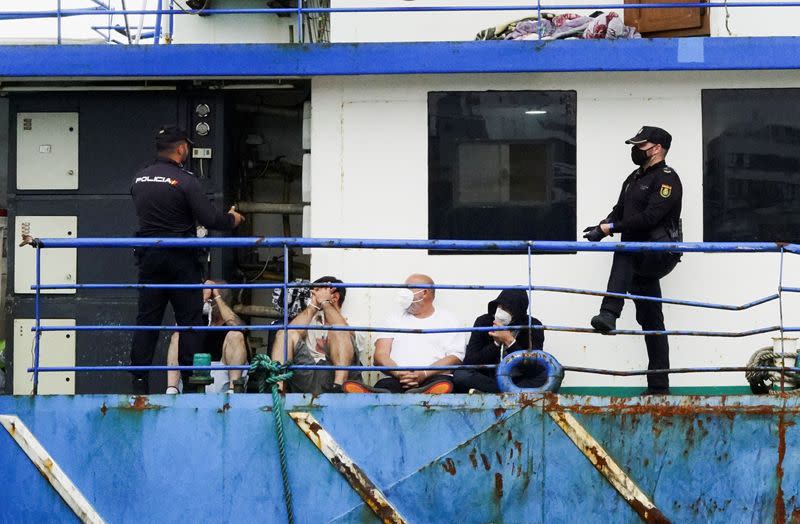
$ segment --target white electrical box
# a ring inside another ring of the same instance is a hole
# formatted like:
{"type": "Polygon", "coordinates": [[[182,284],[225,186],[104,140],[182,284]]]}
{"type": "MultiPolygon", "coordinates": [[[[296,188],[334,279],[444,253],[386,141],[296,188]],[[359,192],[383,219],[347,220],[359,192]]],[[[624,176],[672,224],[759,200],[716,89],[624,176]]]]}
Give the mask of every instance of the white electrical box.
{"type": "Polygon", "coordinates": [[[79,188],[79,113],[43,113],[17,113],[17,153],[16,186],[18,190],[74,190],[79,188]]]}
{"type": "MultiPolygon", "coordinates": [[[[33,391],[33,373],[27,371],[34,364],[34,334],[32,330],[35,324],[34,319],[14,319],[13,395],[31,395],[33,391]]],[[[75,331],[50,331],[41,333],[40,340],[39,367],[74,367],[76,359],[75,354],[75,331]]],[[[75,394],[75,372],[39,372],[38,394],[53,395],[57,394],[70,395],[75,394]]],[[[75,319],[41,319],[41,326],[75,326],[75,319]]]]}
{"type": "MultiPolygon", "coordinates": [[[[41,284],[75,284],[77,280],[77,253],[75,248],[41,249],[41,284]]],[[[77,238],[77,216],[15,216],[14,242],[21,238],[23,224],[29,224],[31,236],[42,238],[77,238]]],[[[18,294],[33,294],[35,290],[29,289],[35,283],[36,267],[35,253],[36,249],[31,246],[15,247],[14,268],[14,292],[18,294]]],[[[43,290],[42,294],[75,294],[75,289],[60,289],[58,290],[43,290]]]]}
{"type": "Polygon", "coordinates": [[[311,153],[305,153],[302,157],[302,202],[311,202],[311,153]]]}
{"type": "Polygon", "coordinates": [[[306,150],[311,150],[311,118],[312,110],[311,101],[306,101],[303,106],[302,135],[302,148],[306,150]]]}
{"type": "Polygon", "coordinates": [[[192,149],[192,158],[204,159],[208,159],[212,158],[212,148],[198,148],[196,147],[192,149]]]}

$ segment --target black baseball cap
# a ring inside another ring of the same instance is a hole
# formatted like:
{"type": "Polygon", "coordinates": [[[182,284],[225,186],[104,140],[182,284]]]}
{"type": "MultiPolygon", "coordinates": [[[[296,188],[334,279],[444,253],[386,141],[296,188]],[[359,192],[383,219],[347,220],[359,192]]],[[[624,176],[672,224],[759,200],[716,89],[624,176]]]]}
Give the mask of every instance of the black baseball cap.
{"type": "Polygon", "coordinates": [[[193,141],[189,138],[189,134],[184,129],[171,125],[165,125],[160,127],[155,136],[157,146],[158,145],[167,145],[174,144],[181,141],[185,141],[190,145],[194,145],[193,141]]]}
{"type": "Polygon", "coordinates": [[[665,149],[669,149],[671,145],[672,137],[668,132],[661,128],[649,126],[643,126],[637,133],[635,136],[625,141],[626,144],[640,144],[648,142],[661,145],[665,149]]]}

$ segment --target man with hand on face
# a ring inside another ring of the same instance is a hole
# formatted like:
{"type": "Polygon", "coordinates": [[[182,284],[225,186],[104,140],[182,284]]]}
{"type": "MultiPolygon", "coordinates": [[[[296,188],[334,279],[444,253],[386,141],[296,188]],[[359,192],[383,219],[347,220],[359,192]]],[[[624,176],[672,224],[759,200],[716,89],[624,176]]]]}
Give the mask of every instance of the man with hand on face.
{"type": "MultiPolygon", "coordinates": [[[[518,331],[502,330],[472,332],[467,346],[464,361],[466,365],[498,364],[505,355],[514,351],[530,349],[543,349],[544,333],[541,329],[529,330],[525,328],[518,331]]],[[[475,320],[474,327],[502,326],[528,326],[528,295],[523,289],[502,290],[495,300],[488,303],[488,313],[480,316],[475,320]]],[[[476,369],[459,369],[453,373],[456,393],[499,393],[495,369],[482,370],[476,369]]],[[[516,381],[521,387],[538,387],[547,380],[546,373],[541,377],[519,377],[525,384],[516,381]]],[[[531,326],[542,325],[538,319],[530,317],[531,326]]]]}
{"type": "MultiPolygon", "coordinates": [[[[183,167],[189,156],[191,141],[185,131],[173,126],[164,126],[156,132],[155,143],[158,156],[154,162],[136,174],[130,190],[138,218],[139,228],[136,235],[140,237],[196,237],[198,224],[210,229],[231,231],[244,221],[244,217],[232,208],[226,213],[218,211],[207,197],[198,179],[183,167]]],[[[139,284],[196,284],[203,281],[202,268],[197,249],[155,248],[137,248],[135,252],[139,269],[139,284]]],[[[139,292],[137,326],[153,326],[161,324],[167,303],[171,303],[178,326],[197,326],[202,324],[202,289],[166,289],[140,288],[139,292]]],[[[135,366],[151,365],[159,335],[157,330],[143,330],[134,332],[130,363],[135,366]]],[[[203,345],[203,331],[183,331],[179,340],[179,364],[192,366],[194,354],[200,351],[203,345]]],[[[148,374],[144,371],[133,371],[133,387],[134,394],[145,394],[149,393],[148,374]]],[[[183,372],[184,383],[191,372],[183,372]]]]}
{"type": "MultiPolygon", "coordinates": [[[[443,366],[460,364],[464,356],[464,337],[462,333],[381,333],[376,343],[374,361],[377,366],[397,367],[408,366],[443,366]]],[[[435,288],[414,288],[412,284],[435,285],[429,276],[421,274],[411,274],[404,283],[413,287],[399,290],[398,295],[399,311],[388,319],[385,325],[398,328],[415,330],[453,328],[461,326],[455,316],[439,307],[434,307],[435,288]]],[[[350,393],[377,392],[408,393],[450,393],[453,388],[451,370],[423,370],[417,371],[397,370],[388,372],[388,377],[379,380],[373,389],[358,382],[346,382],[343,387],[344,391],[350,393]]]]}
{"type": "MultiPolygon", "coordinates": [[[[336,287],[343,281],[331,276],[325,276],[314,281],[315,284],[332,284],[328,286],[312,287],[309,304],[291,321],[289,325],[300,325],[319,326],[319,329],[288,330],[288,363],[294,365],[346,366],[360,365],[356,333],[351,331],[325,330],[323,326],[348,326],[347,322],[341,310],[346,294],[346,287],[336,287]]],[[[361,373],[357,371],[337,370],[294,370],[292,378],[287,381],[287,389],[282,382],[278,384],[282,391],[317,394],[324,393],[342,393],[342,383],[347,379],[357,381],[361,379],[361,373]]],[[[285,338],[284,332],[278,332],[272,347],[272,360],[279,362],[284,362],[285,338]]]]}
{"type": "MultiPolygon", "coordinates": [[[[671,145],[672,136],[662,128],[645,126],[625,144],[631,144],[631,160],[639,167],[624,180],[618,201],[607,218],[598,225],[586,228],[584,237],[591,241],[597,241],[616,232],[621,233],[621,240],[631,242],[681,242],[682,238],[680,218],[682,202],[682,185],[677,173],[664,162],[671,145]]],[[[607,292],[655,297],[661,298],[660,279],[670,273],[679,261],[680,254],[662,251],[650,251],[638,253],[615,252],[607,287],[607,292]]],[[[591,326],[601,333],[613,332],[625,301],[617,297],[604,297],[599,314],[591,318],[591,326]]],[[[665,329],[661,302],[634,300],[637,321],[645,331],[661,331],[665,329]]],[[[667,335],[646,335],[645,340],[649,361],[648,369],[669,369],[669,349],[667,335]]],[[[648,387],[644,394],[669,394],[668,374],[647,374],[648,387]]]]}

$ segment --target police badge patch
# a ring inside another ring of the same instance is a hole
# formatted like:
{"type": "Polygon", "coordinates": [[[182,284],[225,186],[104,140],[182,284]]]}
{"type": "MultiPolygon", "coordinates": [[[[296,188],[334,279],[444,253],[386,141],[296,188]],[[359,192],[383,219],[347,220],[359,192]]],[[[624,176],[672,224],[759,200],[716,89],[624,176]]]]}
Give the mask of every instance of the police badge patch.
{"type": "Polygon", "coordinates": [[[672,186],[663,183],[660,189],[660,196],[664,198],[669,198],[671,194],[672,190],[672,186]]]}

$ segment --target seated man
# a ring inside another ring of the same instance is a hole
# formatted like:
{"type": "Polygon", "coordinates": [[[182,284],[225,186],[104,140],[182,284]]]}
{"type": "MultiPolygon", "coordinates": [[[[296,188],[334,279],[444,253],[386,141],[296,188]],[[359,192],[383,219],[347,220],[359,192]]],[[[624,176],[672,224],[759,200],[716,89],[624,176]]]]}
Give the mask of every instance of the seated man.
{"type": "MultiPolygon", "coordinates": [[[[201,352],[211,354],[212,362],[217,361],[224,365],[245,365],[248,360],[248,353],[246,339],[242,331],[234,330],[228,331],[204,331],[204,344],[201,352]]],[[[241,326],[245,323],[231,310],[232,294],[230,289],[211,289],[205,288],[203,292],[203,315],[206,325],[213,326],[241,326]]],[[[212,371],[215,383],[207,388],[214,392],[233,392],[236,381],[242,378],[243,374],[242,370],[212,371]]],[[[180,333],[176,332],[171,336],[167,359],[168,365],[173,366],[178,365],[178,346],[180,333]]],[[[177,371],[168,371],[166,394],[176,394],[180,392],[181,373],[177,371]]],[[[223,284],[223,281],[206,280],[205,285],[223,284]]]]}
{"type": "MultiPolygon", "coordinates": [[[[376,343],[374,361],[376,365],[397,367],[410,366],[443,366],[460,364],[464,354],[464,333],[417,333],[381,333],[376,343]]],[[[401,310],[386,321],[385,326],[394,328],[417,329],[455,328],[461,326],[455,316],[443,309],[434,306],[435,289],[400,289],[399,295],[401,310]]],[[[373,389],[355,382],[346,382],[345,391],[351,393],[363,392],[424,393],[448,393],[452,391],[452,372],[445,370],[428,370],[412,371],[399,370],[388,372],[389,376],[378,381],[373,389]]],[[[434,285],[433,280],[428,275],[412,274],[404,283],[434,285]]]]}
{"type": "MultiPolygon", "coordinates": [[[[542,349],[544,341],[544,334],[542,330],[533,330],[523,329],[518,331],[502,330],[473,332],[467,345],[464,363],[469,365],[496,364],[507,354],[518,350],[529,349],[542,349]]],[[[488,302],[488,313],[476,318],[474,327],[528,325],[528,294],[523,290],[502,290],[495,300],[488,302]]],[[[456,392],[463,393],[474,392],[499,393],[495,370],[460,369],[455,371],[454,380],[456,392]]],[[[546,376],[539,377],[535,370],[528,370],[532,372],[530,376],[521,368],[521,375],[525,375],[521,382],[514,380],[523,387],[537,387],[544,383],[546,376]]],[[[542,325],[538,319],[531,317],[531,325],[542,325]]]]}
{"type": "MultiPolygon", "coordinates": [[[[359,365],[358,351],[355,332],[318,329],[309,330],[288,330],[288,363],[296,365],[338,365],[342,366],[359,365]]],[[[347,288],[332,286],[330,287],[314,287],[311,291],[311,298],[307,306],[295,316],[290,325],[348,326],[347,322],[341,311],[347,288]]],[[[295,370],[293,376],[286,385],[279,383],[282,391],[318,394],[341,392],[344,380],[361,380],[361,372],[342,370],[295,370]]],[[[277,332],[272,349],[272,360],[280,362],[284,362],[285,335],[281,332],[277,332]]],[[[314,283],[343,283],[339,279],[329,276],[318,278],[314,283]]]]}

